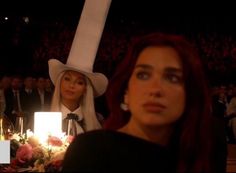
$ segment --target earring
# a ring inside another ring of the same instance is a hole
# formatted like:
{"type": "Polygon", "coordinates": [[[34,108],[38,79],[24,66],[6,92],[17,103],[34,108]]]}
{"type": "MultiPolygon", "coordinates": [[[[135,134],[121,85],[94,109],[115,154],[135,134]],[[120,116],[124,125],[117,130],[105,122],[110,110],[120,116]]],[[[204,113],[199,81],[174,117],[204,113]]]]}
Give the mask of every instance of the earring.
{"type": "Polygon", "coordinates": [[[122,102],[120,105],[121,109],[124,111],[128,111],[129,109],[128,110],[128,105],[127,104],[122,102]]]}

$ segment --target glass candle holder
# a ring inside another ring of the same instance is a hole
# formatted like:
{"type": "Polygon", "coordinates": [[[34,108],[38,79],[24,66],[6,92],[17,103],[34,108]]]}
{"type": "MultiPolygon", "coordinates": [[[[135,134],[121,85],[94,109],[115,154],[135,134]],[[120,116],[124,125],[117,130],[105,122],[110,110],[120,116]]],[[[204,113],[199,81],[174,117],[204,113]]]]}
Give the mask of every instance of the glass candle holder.
{"type": "Polygon", "coordinates": [[[4,115],[0,115],[0,140],[8,140],[13,133],[14,131],[14,126],[12,122],[4,115]]]}

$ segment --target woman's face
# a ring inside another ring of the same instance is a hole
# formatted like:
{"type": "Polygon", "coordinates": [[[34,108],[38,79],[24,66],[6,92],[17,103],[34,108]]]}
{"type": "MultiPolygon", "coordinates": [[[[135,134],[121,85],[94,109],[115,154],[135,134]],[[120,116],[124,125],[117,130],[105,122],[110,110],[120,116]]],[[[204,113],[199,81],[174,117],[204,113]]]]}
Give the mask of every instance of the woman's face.
{"type": "Polygon", "coordinates": [[[168,126],[175,122],[180,118],[184,111],[185,107],[185,101],[186,95],[184,86],[182,65],[181,64],[179,56],[173,48],[169,47],[153,47],[146,47],[139,55],[133,72],[129,81],[127,90],[125,96],[125,103],[127,103],[131,114],[131,121],[139,125],[146,126],[160,127],[164,126],[168,126]]]}
{"type": "Polygon", "coordinates": [[[73,71],[66,71],[63,76],[62,75],[60,90],[61,88],[61,96],[62,100],[66,100],[70,101],[79,102],[80,99],[83,94],[86,90],[86,83],[84,75],[81,74],[81,73],[73,71]]]}

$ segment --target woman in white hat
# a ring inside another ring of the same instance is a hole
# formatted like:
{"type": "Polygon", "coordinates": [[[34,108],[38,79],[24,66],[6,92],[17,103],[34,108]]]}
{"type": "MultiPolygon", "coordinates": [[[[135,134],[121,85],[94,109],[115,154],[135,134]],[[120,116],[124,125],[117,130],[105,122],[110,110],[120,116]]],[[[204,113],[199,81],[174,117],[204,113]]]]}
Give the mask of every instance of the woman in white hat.
{"type": "Polygon", "coordinates": [[[77,134],[82,133],[90,130],[97,129],[101,128],[101,124],[97,115],[101,115],[95,112],[94,103],[94,97],[100,96],[105,92],[108,82],[107,78],[103,74],[99,73],[94,73],[75,63],[71,64],[71,60],[66,63],[68,64],[64,64],[59,61],[55,59],[51,59],[49,62],[49,74],[52,81],[55,86],[55,90],[53,95],[51,107],[51,111],[57,111],[62,112],[63,120],[66,120],[68,114],[72,113],[77,115],[76,119],[79,123],[83,121],[83,124],[76,124],[77,134]]]}
{"type": "Polygon", "coordinates": [[[77,122],[81,122],[82,119],[83,123],[80,127],[77,123],[77,134],[82,132],[101,128],[94,106],[94,98],[103,94],[107,88],[108,80],[105,75],[93,72],[93,67],[98,47],[104,27],[106,18],[111,1],[107,0],[91,1],[85,1],[84,6],[71,48],[66,64],[64,64],[55,59],[49,60],[49,74],[51,79],[55,86],[55,89],[52,101],[51,111],[60,111],[63,115],[63,119],[70,118],[77,119],[77,122]],[[70,113],[74,113],[70,117],[66,116],[70,113]],[[94,3],[100,4],[96,6],[94,3]]]}

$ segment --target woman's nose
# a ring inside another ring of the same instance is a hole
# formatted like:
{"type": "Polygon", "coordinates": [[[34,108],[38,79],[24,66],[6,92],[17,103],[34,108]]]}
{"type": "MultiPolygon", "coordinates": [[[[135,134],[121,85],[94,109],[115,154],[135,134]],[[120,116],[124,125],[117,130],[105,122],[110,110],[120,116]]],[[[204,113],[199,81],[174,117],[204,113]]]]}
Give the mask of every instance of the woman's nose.
{"type": "Polygon", "coordinates": [[[76,83],[76,82],[71,81],[69,84],[70,87],[74,87],[76,83]]]}
{"type": "Polygon", "coordinates": [[[160,97],[162,94],[162,84],[160,79],[156,78],[154,79],[150,82],[150,86],[149,95],[153,97],[160,97]]]}

